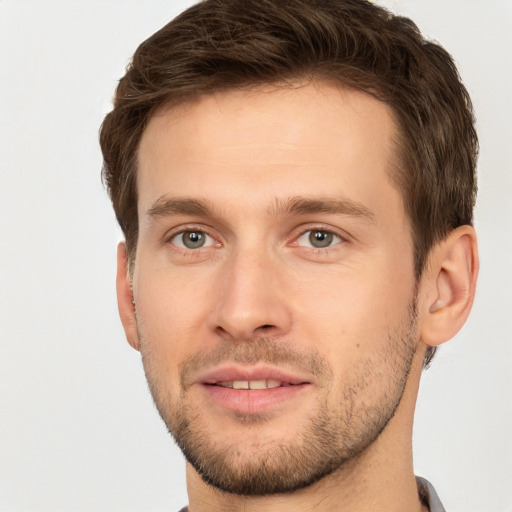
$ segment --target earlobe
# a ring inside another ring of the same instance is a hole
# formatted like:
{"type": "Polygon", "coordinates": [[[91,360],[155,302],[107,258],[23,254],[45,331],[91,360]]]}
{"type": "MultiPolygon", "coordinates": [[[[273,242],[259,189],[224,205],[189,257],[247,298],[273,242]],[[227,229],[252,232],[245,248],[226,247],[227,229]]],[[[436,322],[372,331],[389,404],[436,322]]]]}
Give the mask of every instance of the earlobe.
{"type": "Polygon", "coordinates": [[[436,346],[452,338],[463,326],[470,312],[474,298],[479,265],[476,235],[472,226],[464,225],[452,231],[447,238],[434,247],[430,256],[428,268],[424,277],[427,282],[423,282],[425,289],[423,319],[421,329],[421,338],[424,343],[430,346],[436,346]]]}
{"type": "Polygon", "coordinates": [[[135,314],[135,309],[130,276],[128,270],[128,264],[126,246],[125,242],[120,242],[117,249],[117,272],[116,287],[119,313],[127,340],[134,349],[139,350],[140,346],[138,333],[135,314]]]}

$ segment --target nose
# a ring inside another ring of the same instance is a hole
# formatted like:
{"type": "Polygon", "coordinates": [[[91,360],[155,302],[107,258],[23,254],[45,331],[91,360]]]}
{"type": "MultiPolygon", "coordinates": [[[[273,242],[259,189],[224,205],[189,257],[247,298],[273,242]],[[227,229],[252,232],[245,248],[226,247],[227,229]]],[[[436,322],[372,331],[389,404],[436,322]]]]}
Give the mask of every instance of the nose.
{"type": "Polygon", "coordinates": [[[224,338],[232,341],[249,339],[258,336],[279,336],[287,333],[291,327],[292,319],[289,305],[290,300],[283,282],[283,276],[278,262],[263,252],[241,250],[225,261],[219,279],[219,287],[216,294],[216,302],[211,320],[214,330],[224,338]]]}

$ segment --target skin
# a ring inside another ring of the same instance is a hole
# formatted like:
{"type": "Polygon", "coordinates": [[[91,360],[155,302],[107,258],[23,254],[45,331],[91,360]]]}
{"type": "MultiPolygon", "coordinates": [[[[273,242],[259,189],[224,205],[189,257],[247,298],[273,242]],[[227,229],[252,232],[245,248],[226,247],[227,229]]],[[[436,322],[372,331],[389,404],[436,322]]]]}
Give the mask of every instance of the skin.
{"type": "Polygon", "coordinates": [[[453,336],[464,323],[472,303],[478,266],[475,232],[468,225],[457,229],[433,250],[420,283],[415,282],[410,227],[401,196],[388,176],[393,167],[392,141],[398,135],[390,108],[365,94],[318,83],[292,88],[275,88],[219,93],[159,112],[150,121],[140,144],[138,178],[140,231],[134,267],[128,271],[124,243],[118,249],[118,294],[120,313],[129,343],[142,353],[145,371],[160,413],[174,435],[180,434],[180,417],[185,416],[196,440],[201,438],[203,450],[227,454],[232,471],[252,465],[279,463],[271,455],[284,446],[292,447],[312,436],[308,429],[326,410],[334,433],[343,431],[344,439],[329,439],[329,451],[346,455],[339,467],[313,484],[292,492],[262,496],[238,496],[209,486],[189,463],[186,469],[191,512],[224,510],[295,510],[384,511],[423,510],[417,494],[412,465],[412,422],[423,357],[428,345],[438,345],[453,336]],[[300,391],[268,406],[248,400],[240,411],[214,399],[201,379],[226,363],[238,371],[268,371],[269,365],[308,383],[300,391]],[[193,249],[184,246],[183,232],[207,234],[205,246],[193,249]],[[312,247],[310,232],[335,235],[327,247],[312,247]]]}

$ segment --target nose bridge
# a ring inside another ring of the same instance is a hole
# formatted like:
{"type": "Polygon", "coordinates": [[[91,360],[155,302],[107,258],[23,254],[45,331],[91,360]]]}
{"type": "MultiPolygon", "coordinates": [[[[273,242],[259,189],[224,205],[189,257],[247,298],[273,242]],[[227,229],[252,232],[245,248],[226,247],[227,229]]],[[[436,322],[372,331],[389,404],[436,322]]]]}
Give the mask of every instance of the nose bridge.
{"type": "Polygon", "coordinates": [[[219,296],[214,317],[215,328],[237,339],[246,339],[254,336],[264,330],[267,335],[287,332],[290,326],[291,318],[290,312],[287,307],[284,291],[280,285],[279,272],[279,261],[264,244],[257,241],[243,245],[239,245],[225,262],[221,279],[219,296]]]}

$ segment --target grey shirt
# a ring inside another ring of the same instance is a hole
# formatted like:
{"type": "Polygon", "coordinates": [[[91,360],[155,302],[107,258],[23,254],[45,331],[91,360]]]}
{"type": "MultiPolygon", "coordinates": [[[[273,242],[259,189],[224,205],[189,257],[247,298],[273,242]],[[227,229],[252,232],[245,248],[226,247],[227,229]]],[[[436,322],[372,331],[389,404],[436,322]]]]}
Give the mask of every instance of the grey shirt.
{"type": "MultiPolygon", "coordinates": [[[[420,477],[416,477],[418,488],[418,492],[421,500],[423,504],[427,506],[431,512],[446,512],[446,511],[439,499],[439,498],[433,486],[425,479],[420,477]]],[[[188,507],[184,507],[178,512],[189,512],[188,507]]]]}
{"type": "Polygon", "coordinates": [[[421,477],[416,477],[418,487],[418,491],[420,498],[425,505],[429,508],[430,512],[446,512],[432,484],[425,479],[421,477]]]}

